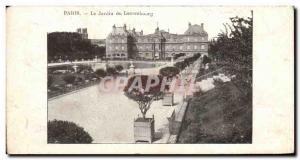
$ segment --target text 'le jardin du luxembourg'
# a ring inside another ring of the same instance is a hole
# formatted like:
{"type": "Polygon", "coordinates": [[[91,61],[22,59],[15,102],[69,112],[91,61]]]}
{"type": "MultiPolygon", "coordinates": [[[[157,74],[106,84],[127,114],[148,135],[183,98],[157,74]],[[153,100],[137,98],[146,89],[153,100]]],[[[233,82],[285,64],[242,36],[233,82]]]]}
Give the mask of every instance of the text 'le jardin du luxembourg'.
{"type": "Polygon", "coordinates": [[[154,15],[154,13],[152,12],[134,11],[114,11],[116,12],[108,11],[86,11],[84,12],[76,10],[64,10],[63,14],[67,16],[85,15],[98,16],[146,16],[153,17],[154,15]]]}

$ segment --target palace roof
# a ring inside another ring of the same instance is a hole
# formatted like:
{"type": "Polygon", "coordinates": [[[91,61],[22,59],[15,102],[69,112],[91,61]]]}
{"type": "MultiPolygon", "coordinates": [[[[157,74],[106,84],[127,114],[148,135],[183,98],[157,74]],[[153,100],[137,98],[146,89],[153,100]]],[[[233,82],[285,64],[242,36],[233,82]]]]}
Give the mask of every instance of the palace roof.
{"type": "Polygon", "coordinates": [[[192,25],[190,24],[188,29],[186,30],[184,34],[187,35],[199,34],[200,35],[207,35],[207,33],[204,29],[203,24],[201,24],[201,26],[196,24],[192,25]]]}

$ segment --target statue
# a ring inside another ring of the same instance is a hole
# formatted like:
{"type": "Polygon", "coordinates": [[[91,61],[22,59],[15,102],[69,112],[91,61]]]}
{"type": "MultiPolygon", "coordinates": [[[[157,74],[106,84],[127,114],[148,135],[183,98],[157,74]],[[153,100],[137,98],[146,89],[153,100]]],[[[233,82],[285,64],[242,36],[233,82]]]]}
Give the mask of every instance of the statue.
{"type": "Polygon", "coordinates": [[[75,64],[73,67],[75,74],[78,70],[77,71],[78,67],[78,66],[75,64]]]}

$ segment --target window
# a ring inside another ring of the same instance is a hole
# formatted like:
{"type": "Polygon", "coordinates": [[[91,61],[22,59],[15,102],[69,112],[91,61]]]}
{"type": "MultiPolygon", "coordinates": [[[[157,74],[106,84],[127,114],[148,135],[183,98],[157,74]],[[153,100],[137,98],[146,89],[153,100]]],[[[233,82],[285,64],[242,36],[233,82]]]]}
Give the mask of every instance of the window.
{"type": "Polygon", "coordinates": [[[190,50],[190,46],[188,44],[187,49],[190,50]]]}
{"type": "Polygon", "coordinates": [[[195,51],[197,48],[196,44],[194,47],[195,51]]]}
{"type": "Polygon", "coordinates": [[[120,48],[117,46],[114,48],[117,50],[120,48]]]}
{"type": "Polygon", "coordinates": [[[122,52],[124,50],[124,46],[122,46],[122,52]]]}
{"type": "Polygon", "coordinates": [[[201,45],[201,49],[205,49],[205,45],[201,45]]]}
{"type": "Polygon", "coordinates": [[[180,50],[183,50],[183,46],[180,46],[180,50]]]}
{"type": "Polygon", "coordinates": [[[205,38],[203,37],[200,39],[205,40],[205,38]]]}

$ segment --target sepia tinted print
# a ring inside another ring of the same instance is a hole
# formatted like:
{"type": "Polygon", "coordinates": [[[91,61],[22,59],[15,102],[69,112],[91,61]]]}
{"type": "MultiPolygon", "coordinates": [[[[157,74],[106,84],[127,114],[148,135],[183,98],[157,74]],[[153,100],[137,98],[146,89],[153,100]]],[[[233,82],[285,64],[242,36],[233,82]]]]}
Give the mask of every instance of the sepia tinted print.
{"type": "MultiPolygon", "coordinates": [[[[65,16],[111,16],[110,19],[98,23],[91,21],[86,21],[68,28],[48,31],[47,35],[48,73],[48,127],[47,131],[49,143],[71,144],[76,143],[172,143],[189,144],[252,143],[252,47],[253,25],[253,12],[249,10],[244,11],[243,14],[234,10],[223,13],[212,13],[215,11],[200,8],[193,11],[195,15],[204,15],[199,18],[182,11],[183,16],[161,17],[156,12],[132,11],[89,11],[82,13],[78,11],[64,11],[65,16]],[[128,17],[124,20],[113,18],[121,15],[128,17]]],[[[160,13],[164,13],[164,7],[159,8],[160,13]]]]}

